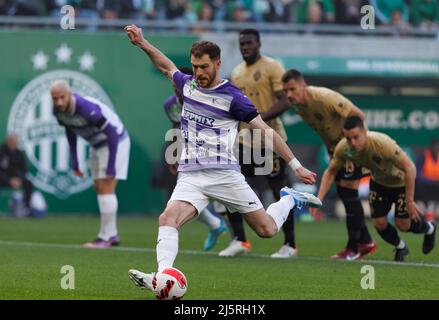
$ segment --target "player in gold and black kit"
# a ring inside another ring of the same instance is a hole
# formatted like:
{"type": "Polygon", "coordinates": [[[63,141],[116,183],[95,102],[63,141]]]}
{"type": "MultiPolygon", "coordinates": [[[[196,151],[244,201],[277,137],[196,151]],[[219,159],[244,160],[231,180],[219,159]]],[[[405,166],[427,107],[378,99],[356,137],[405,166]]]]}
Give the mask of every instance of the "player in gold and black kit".
{"type": "MultiPolygon", "coordinates": [[[[293,69],[287,71],[282,78],[283,87],[291,104],[296,113],[319,134],[326,146],[328,152],[331,157],[336,145],[343,137],[342,127],[347,116],[358,116],[364,119],[364,113],[349,100],[339,93],[325,87],[309,86],[300,72],[293,69]]],[[[337,192],[345,207],[346,213],[346,222],[348,234],[348,241],[345,249],[330,258],[334,259],[356,260],[375,251],[376,246],[369,233],[365,221],[363,208],[358,195],[358,188],[362,177],[367,174],[365,169],[348,163],[346,167],[340,169],[336,177],[337,187],[337,192]]],[[[267,118],[278,115],[287,109],[273,108],[267,112],[267,118]]]]}
{"type": "MultiPolygon", "coordinates": [[[[273,107],[282,107],[290,105],[282,88],[281,77],[285,71],[279,62],[269,57],[260,54],[261,45],[259,32],[254,29],[241,30],[239,37],[239,46],[244,61],[234,68],[231,75],[231,82],[243,92],[255,106],[263,119],[266,111],[273,107]]],[[[240,139],[239,152],[241,171],[245,177],[254,177],[256,168],[264,167],[267,163],[260,163],[251,156],[255,154],[265,154],[265,141],[247,131],[249,139],[240,139]],[[247,158],[252,161],[243,161],[247,158]]],[[[272,167],[266,178],[276,200],[280,197],[279,192],[283,186],[287,185],[287,176],[285,171],[288,166],[286,162],[276,154],[269,158],[267,149],[267,159],[272,167]]],[[[250,245],[245,236],[241,215],[229,215],[229,219],[234,232],[235,238],[226,249],[219,253],[223,256],[231,256],[249,251],[250,245]]],[[[291,213],[282,227],[285,235],[284,244],[279,251],[272,255],[273,258],[288,258],[297,254],[294,236],[294,218],[291,213]]],[[[272,128],[286,141],[287,139],[286,133],[280,118],[274,117],[266,123],[272,128]]],[[[250,127],[246,124],[241,122],[241,134],[250,127]]]]}
{"type": "Polygon", "coordinates": [[[338,171],[349,161],[369,169],[371,174],[369,201],[371,208],[373,223],[377,231],[384,240],[396,247],[395,261],[402,261],[409,252],[407,245],[399,238],[396,228],[387,222],[387,215],[394,203],[395,207],[395,225],[400,231],[424,234],[424,238],[422,252],[427,255],[434,247],[436,226],[434,222],[427,222],[414,201],[416,167],[407,155],[393,139],[383,133],[368,131],[360,117],[348,117],[344,125],[344,138],[337,144],[330,164],[323,176],[318,195],[322,201],[335,178],[338,171]]]}

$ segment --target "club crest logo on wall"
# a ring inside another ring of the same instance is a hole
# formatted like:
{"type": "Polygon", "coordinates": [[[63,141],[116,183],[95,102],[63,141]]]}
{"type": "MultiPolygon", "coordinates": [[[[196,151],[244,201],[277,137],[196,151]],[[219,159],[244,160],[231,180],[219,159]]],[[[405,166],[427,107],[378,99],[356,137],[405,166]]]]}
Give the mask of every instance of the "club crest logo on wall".
{"type": "Polygon", "coordinates": [[[69,146],[66,137],[64,128],[59,125],[53,114],[52,103],[50,92],[51,83],[57,79],[64,79],[69,83],[73,91],[85,96],[89,96],[99,100],[113,108],[111,100],[98,83],[84,72],[93,72],[96,59],[88,50],[81,54],[76,62],[72,60],[73,50],[64,42],[54,51],[55,61],[53,70],[48,70],[48,65],[51,57],[40,49],[30,59],[33,69],[39,74],[25,85],[17,95],[10,109],[7,128],[9,133],[17,133],[20,138],[20,146],[25,152],[30,162],[29,179],[40,189],[61,199],[67,198],[71,195],[87,189],[93,184],[89,166],[89,146],[82,138],[78,139],[77,149],[80,166],[85,175],[84,179],[74,176],[71,165],[69,146]],[[62,65],[74,69],[79,69],[79,71],[65,68],[57,69],[62,65]]]}

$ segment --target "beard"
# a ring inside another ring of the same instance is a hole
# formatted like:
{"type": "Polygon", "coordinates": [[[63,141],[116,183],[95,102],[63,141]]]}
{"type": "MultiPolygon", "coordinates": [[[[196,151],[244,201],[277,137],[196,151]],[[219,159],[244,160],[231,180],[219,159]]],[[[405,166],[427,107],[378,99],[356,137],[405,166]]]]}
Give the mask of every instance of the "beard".
{"type": "Polygon", "coordinates": [[[207,83],[204,85],[201,84],[199,79],[198,81],[197,81],[200,87],[204,88],[208,88],[212,87],[212,85],[216,78],[217,73],[214,69],[212,72],[213,73],[208,74],[208,81],[207,79],[203,79],[201,80],[207,83]]]}

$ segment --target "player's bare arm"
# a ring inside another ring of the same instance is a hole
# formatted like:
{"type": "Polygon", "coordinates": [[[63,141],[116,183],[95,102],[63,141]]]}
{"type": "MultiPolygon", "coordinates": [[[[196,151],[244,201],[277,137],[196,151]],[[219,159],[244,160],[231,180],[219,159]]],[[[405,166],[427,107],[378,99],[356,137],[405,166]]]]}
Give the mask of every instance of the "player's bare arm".
{"type": "Polygon", "coordinates": [[[296,175],[303,183],[308,184],[315,184],[317,175],[304,167],[300,165],[300,164],[289,147],[276,131],[267,125],[262,119],[260,115],[259,115],[251,121],[249,122],[251,129],[258,129],[262,130],[263,135],[273,135],[273,151],[283,158],[288,164],[292,163],[291,165],[296,175]]]}
{"type": "Polygon", "coordinates": [[[335,179],[337,173],[341,168],[332,163],[329,166],[325,171],[322,177],[322,180],[319,189],[317,197],[321,200],[324,199],[335,179]]]}
{"type": "Polygon", "coordinates": [[[132,44],[143,50],[149,57],[153,63],[159,71],[166,75],[169,80],[172,80],[172,75],[177,69],[174,63],[165,55],[161,51],[155,47],[144,38],[142,33],[142,29],[134,25],[129,25],[124,28],[132,44]]]}
{"type": "Polygon", "coordinates": [[[277,99],[276,101],[269,110],[263,113],[261,113],[261,116],[264,121],[268,121],[279,116],[289,109],[290,107],[290,102],[289,102],[285,92],[282,90],[274,92],[277,99]]]}
{"type": "Polygon", "coordinates": [[[407,210],[409,215],[411,219],[419,220],[420,219],[418,210],[414,201],[415,185],[416,172],[416,168],[414,164],[405,153],[403,153],[401,162],[396,165],[405,172],[405,180],[406,196],[407,210]]]}
{"type": "MultiPolygon", "coordinates": [[[[336,176],[338,171],[342,168],[333,161],[332,160],[330,164],[323,174],[319,189],[317,196],[322,202],[334,182],[336,176]]],[[[310,208],[310,214],[314,216],[316,214],[317,210],[316,208],[310,208]]]]}

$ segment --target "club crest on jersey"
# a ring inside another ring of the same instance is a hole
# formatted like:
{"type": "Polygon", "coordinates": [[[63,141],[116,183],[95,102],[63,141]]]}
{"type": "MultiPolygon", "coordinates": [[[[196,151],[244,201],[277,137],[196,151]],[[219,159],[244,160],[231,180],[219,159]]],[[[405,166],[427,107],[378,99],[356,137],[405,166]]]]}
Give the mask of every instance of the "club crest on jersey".
{"type": "Polygon", "coordinates": [[[254,80],[257,81],[261,78],[261,73],[260,71],[256,71],[253,76],[254,80]]]}
{"type": "Polygon", "coordinates": [[[113,108],[111,101],[100,85],[91,78],[83,73],[67,69],[50,71],[39,75],[24,86],[15,99],[9,113],[7,129],[9,133],[18,133],[20,141],[20,145],[29,160],[29,178],[36,187],[61,199],[67,198],[71,195],[87,189],[93,184],[89,166],[89,145],[81,139],[78,140],[77,147],[81,170],[85,175],[84,179],[76,178],[71,168],[69,146],[66,138],[65,129],[59,125],[53,114],[52,100],[50,94],[50,87],[53,80],[62,79],[67,81],[74,91],[84,96],[90,96],[99,100],[113,108]]]}
{"type": "Polygon", "coordinates": [[[195,79],[192,79],[191,84],[190,82],[189,93],[191,96],[192,94],[195,90],[197,86],[197,83],[195,79]]]}

